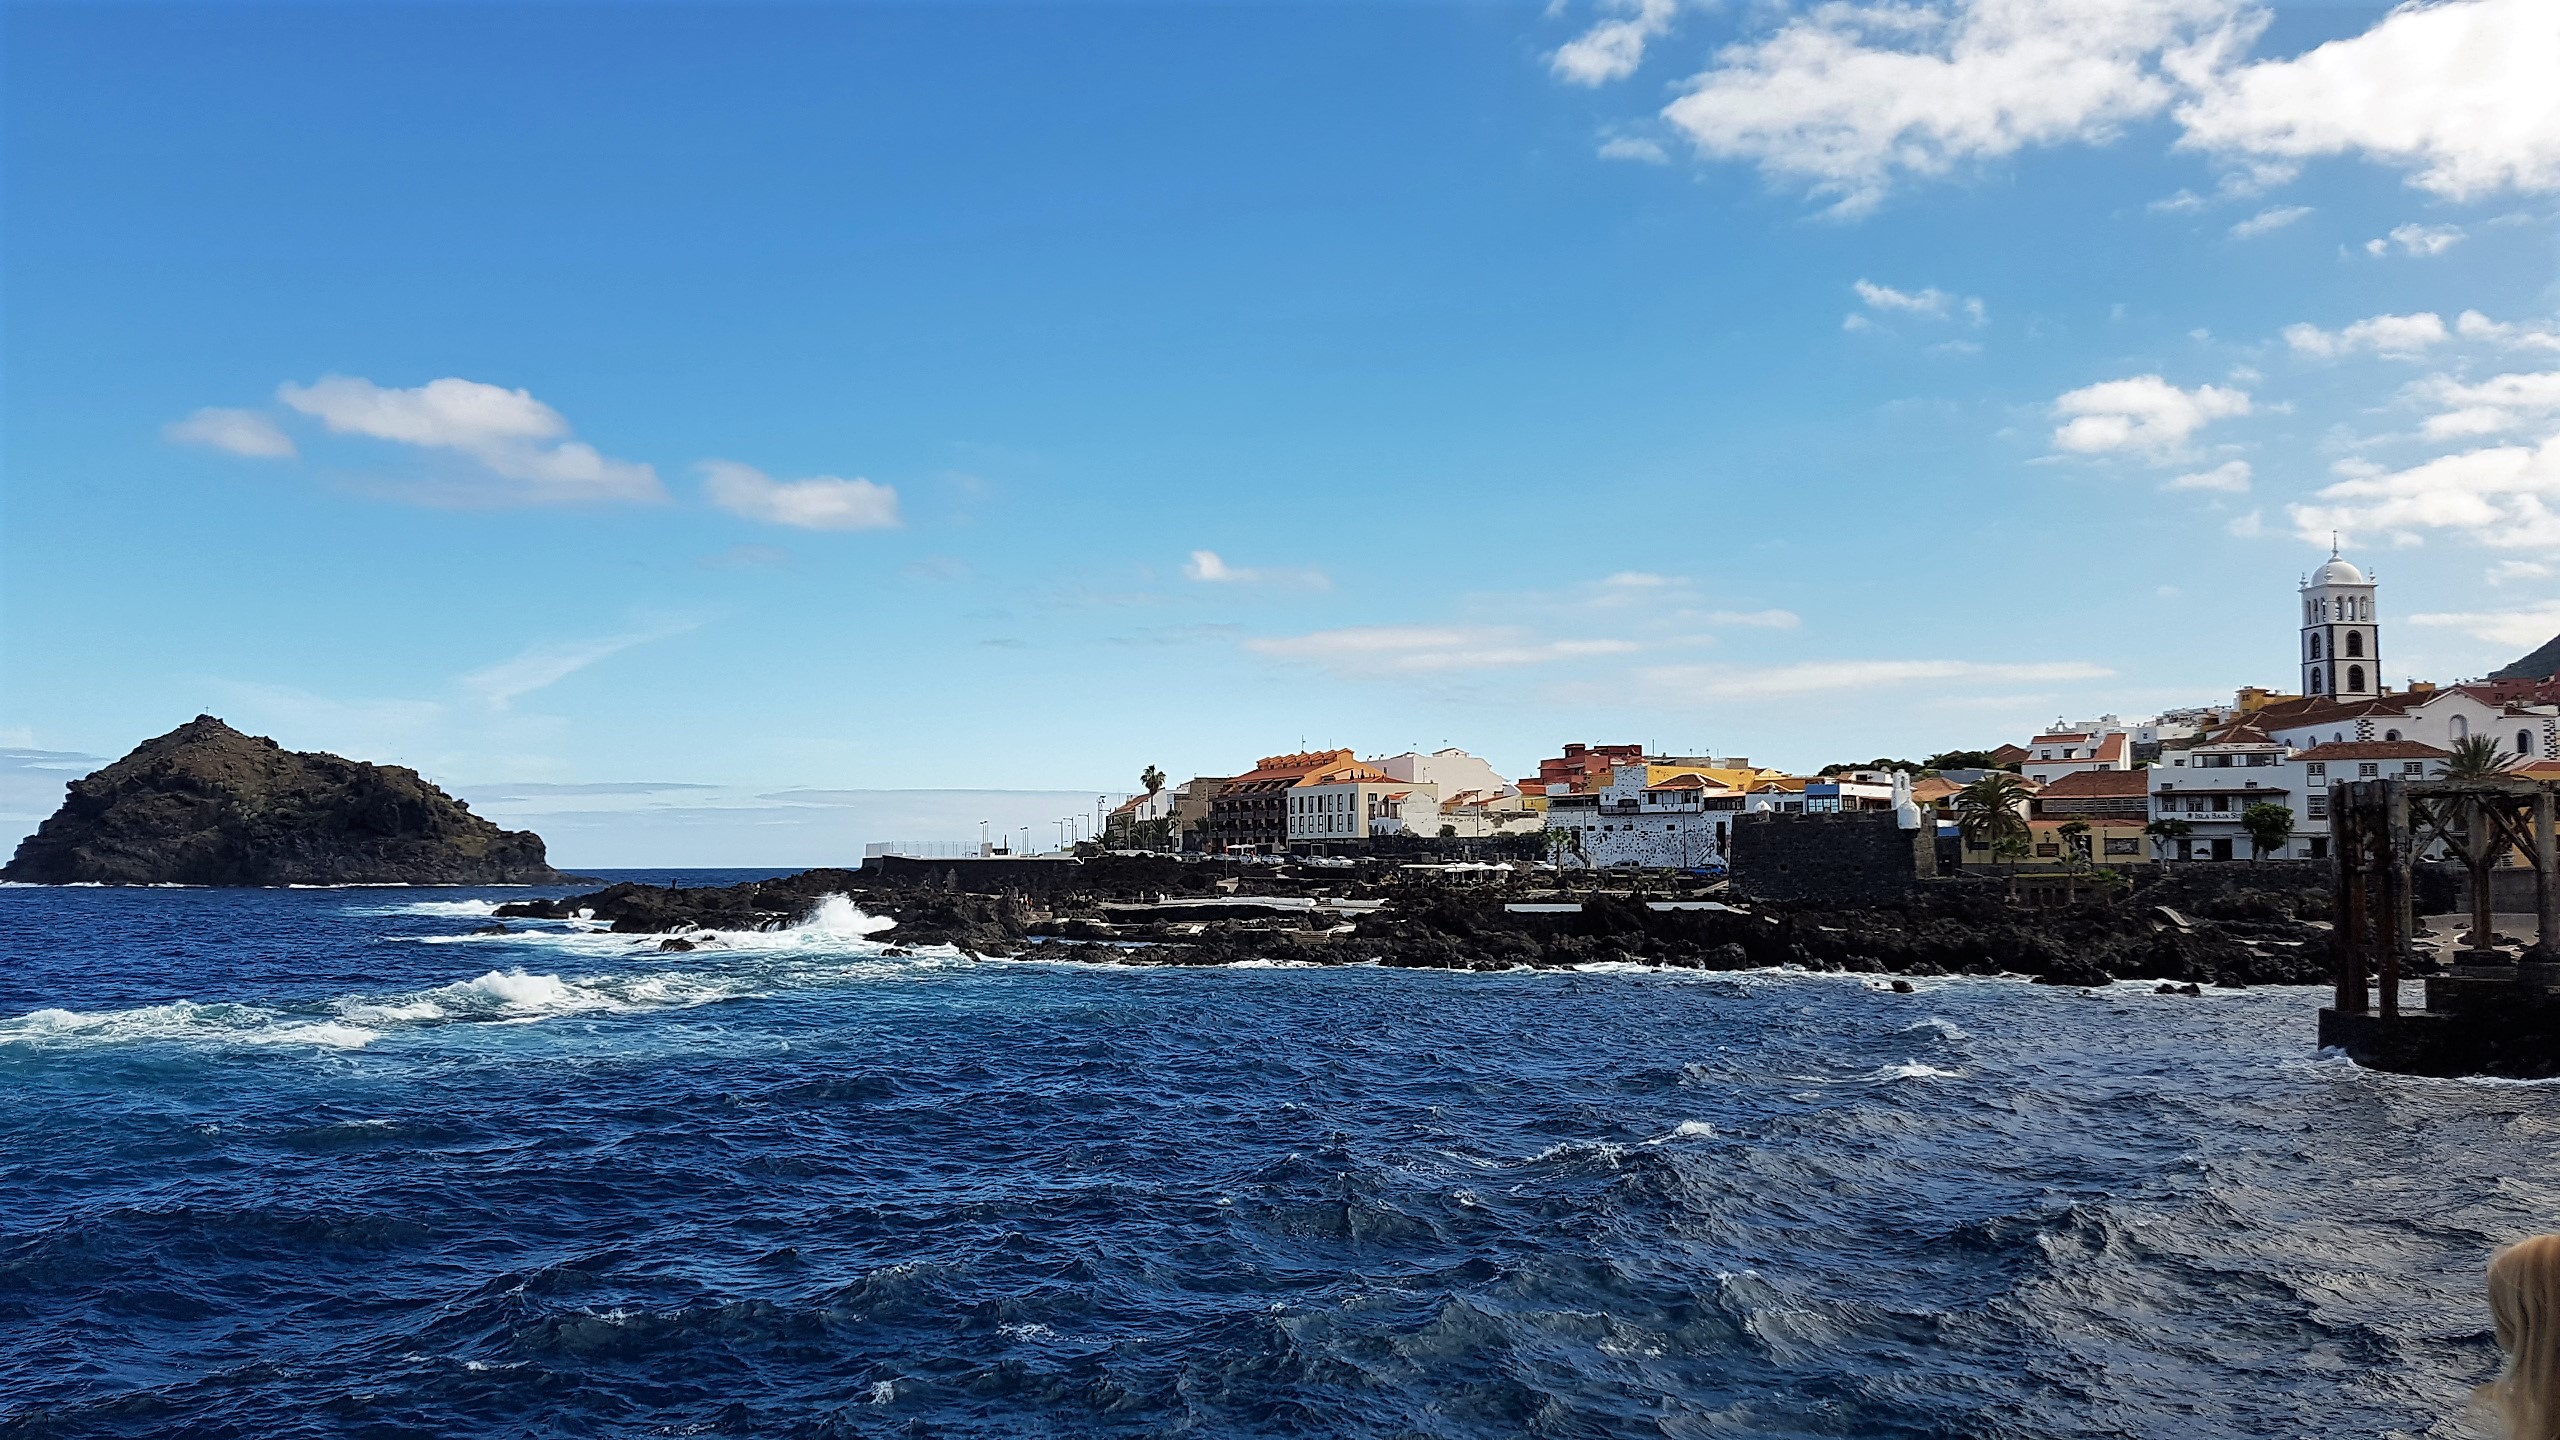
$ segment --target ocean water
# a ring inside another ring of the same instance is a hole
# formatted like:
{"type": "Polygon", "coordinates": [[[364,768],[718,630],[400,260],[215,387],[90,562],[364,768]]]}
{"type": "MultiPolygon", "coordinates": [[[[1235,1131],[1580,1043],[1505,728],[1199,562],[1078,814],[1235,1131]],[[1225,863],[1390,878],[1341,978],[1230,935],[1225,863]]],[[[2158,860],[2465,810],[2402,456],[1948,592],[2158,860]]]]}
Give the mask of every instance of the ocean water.
{"type": "Polygon", "coordinates": [[[2494,1364],[2476,1277],[2491,1246],[2560,1221],[2560,1090],[2372,1075],[2311,1048],[2316,991],[2266,988],[2188,998],[1951,978],[1896,996],[1854,976],[1658,972],[1420,973],[1365,968],[1172,970],[897,956],[853,907],[690,955],[559,924],[473,938],[501,891],[154,891],[0,888],[0,1436],[1360,1436],[2325,1437],[2456,1433],[2464,1395],[2494,1364]]]}

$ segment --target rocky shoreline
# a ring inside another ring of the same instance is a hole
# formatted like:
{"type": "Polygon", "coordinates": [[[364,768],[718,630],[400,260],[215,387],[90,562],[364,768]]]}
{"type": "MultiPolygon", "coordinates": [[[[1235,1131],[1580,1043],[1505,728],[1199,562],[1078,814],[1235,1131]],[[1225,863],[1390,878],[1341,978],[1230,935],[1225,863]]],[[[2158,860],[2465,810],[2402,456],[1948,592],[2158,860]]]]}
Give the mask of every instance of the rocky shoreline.
{"type": "Polygon", "coordinates": [[[872,871],[832,869],[730,887],[682,889],[627,884],[564,899],[519,901],[499,908],[500,918],[591,919],[624,934],[661,935],[663,948],[691,948],[713,932],[779,928],[802,922],[829,896],[843,895],[867,913],[899,922],[880,938],[898,945],[950,945],[975,954],[1132,965],[1225,965],[1240,961],[1485,970],[1614,962],[1723,971],[1785,966],[1882,975],[2012,975],[2064,986],[2144,979],[2177,986],[2323,983],[2329,976],[2325,891],[2298,886],[2230,889],[2185,910],[2132,895],[2056,908],[2021,907],[1989,883],[1924,885],[1900,903],[1847,907],[1807,902],[1760,902],[1729,890],[1563,890],[1524,883],[1377,882],[1280,872],[1253,875],[1257,894],[1169,895],[1100,863],[1072,887],[1037,896],[892,881],[872,871]]]}

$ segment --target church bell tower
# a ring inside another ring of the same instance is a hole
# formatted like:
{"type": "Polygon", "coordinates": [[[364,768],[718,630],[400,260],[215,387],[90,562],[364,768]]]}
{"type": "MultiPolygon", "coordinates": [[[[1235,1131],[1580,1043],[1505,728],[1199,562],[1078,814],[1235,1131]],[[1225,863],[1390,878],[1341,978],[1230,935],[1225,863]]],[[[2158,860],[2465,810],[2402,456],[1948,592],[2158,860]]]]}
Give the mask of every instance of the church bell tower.
{"type": "Polygon", "coordinates": [[[2300,589],[2303,604],[2300,657],[2303,695],[2350,700],[2378,698],[2381,681],[2376,583],[2352,563],[2344,560],[2333,545],[2332,558],[2306,579],[2300,589]]]}

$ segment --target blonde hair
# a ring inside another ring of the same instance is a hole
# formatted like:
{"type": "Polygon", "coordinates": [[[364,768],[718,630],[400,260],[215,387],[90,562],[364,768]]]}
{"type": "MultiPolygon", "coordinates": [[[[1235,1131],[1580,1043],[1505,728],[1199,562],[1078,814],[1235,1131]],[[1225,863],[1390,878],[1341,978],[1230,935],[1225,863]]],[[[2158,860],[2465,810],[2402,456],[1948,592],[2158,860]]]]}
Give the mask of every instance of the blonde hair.
{"type": "Polygon", "coordinates": [[[2481,1407],[2499,1420],[2505,1440],[2560,1440],[2560,1234],[2543,1234],[2514,1243],[2495,1253],[2488,1267],[2487,1289],[2497,1342],[2508,1358],[2499,1376],[2474,1394],[2481,1407]]]}

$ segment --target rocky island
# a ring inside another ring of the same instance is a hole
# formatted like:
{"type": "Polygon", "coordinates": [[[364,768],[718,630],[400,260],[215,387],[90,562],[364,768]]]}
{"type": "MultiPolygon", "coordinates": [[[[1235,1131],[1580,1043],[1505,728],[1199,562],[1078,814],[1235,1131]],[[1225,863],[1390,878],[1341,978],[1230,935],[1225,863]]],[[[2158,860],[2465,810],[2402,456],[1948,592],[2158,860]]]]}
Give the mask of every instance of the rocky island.
{"type": "Polygon", "coordinates": [[[273,740],[244,734],[214,717],[202,715],[177,729],[143,743],[122,759],[70,785],[63,806],[19,847],[0,880],[32,883],[177,884],[220,886],[371,884],[469,885],[558,883],[575,879],[550,867],[540,835],[502,829],[409,769],[283,749],[273,740]]]}

